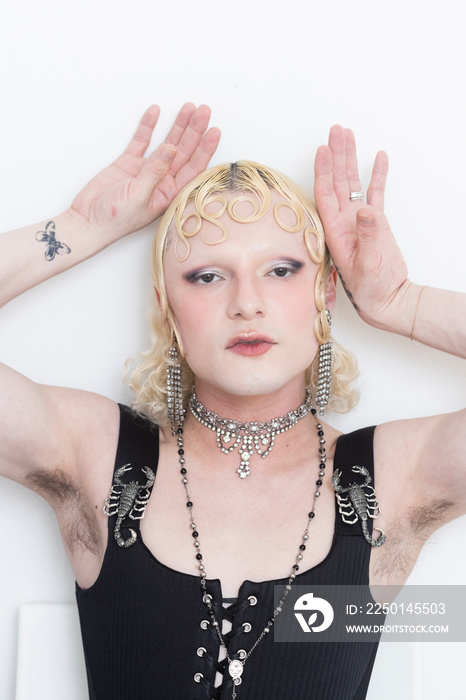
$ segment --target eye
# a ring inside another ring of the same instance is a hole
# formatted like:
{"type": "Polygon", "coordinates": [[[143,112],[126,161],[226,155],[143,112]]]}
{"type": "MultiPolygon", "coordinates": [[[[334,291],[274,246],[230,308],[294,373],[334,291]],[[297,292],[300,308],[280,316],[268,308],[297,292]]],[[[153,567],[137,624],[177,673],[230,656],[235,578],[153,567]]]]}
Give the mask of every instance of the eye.
{"type": "Polygon", "coordinates": [[[298,272],[303,266],[303,264],[297,261],[290,262],[286,264],[281,264],[276,266],[272,268],[268,274],[269,276],[273,276],[281,278],[287,278],[298,272]]]}
{"type": "Polygon", "coordinates": [[[213,272],[202,272],[194,275],[189,279],[190,282],[199,284],[204,285],[208,285],[220,279],[219,275],[213,272]]]}
{"type": "Polygon", "coordinates": [[[285,277],[290,275],[293,271],[286,267],[277,267],[272,270],[270,274],[271,274],[278,277],[285,277]]]}

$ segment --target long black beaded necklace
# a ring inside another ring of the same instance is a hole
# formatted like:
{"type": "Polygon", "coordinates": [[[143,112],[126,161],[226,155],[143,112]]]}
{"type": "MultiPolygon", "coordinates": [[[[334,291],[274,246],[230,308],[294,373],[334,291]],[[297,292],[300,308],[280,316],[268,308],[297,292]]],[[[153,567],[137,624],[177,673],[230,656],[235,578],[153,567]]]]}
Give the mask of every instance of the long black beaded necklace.
{"type": "Polygon", "coordinates": [[[312,507],[308,515],[308,522],[303,534],[297,555],[281,598],[272,615],[249,651],[240,659],[231,659],[219,624],[216,619],[212,603],[212,597],[207,591],[206,582],[207,576],[203,562],[203,556],[200,549],[199,535],[193,515],[193,506],[188,489],[187,470],[185,466],[183,428],[172,426],[172,434],[177,438],[179,462],[183,485],[185,489],[187,501],[186,505],[190,514],[190,524],[200,575],[200,581],[203,594],[203,601],[207,608],[214,628],[221,646],[225,653],[228,664],[228,670],[233,682],[232,695],[232,700],[237,698],[236,688],[242,683],[241,677],[246,662],[260,642],[270,631],[277,617],[281,613],[283,605],[290,591],[306,549],[306,543],[309,538],[309,527],[315,516],[315,508],[317,499],[321,494],[320,488],[325,474],[326,458],[325,442],[323,428],[316,416],[316,410],[312,407],[310,411],[316,420],[316,426],[319,439],[319,469],[312,507]]]}

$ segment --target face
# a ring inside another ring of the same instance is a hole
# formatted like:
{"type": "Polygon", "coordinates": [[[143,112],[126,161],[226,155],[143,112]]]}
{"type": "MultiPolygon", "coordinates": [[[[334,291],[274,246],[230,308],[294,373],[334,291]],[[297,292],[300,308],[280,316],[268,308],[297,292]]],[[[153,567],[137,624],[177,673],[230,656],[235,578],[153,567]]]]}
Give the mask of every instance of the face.
{"type": "MultiPolygon", "coordinates": [[[[226,212],[220,219],[229,232],[226,240],[217,245],[208,245],[201,239],[218,240],[220,231],[215,225],[204,221],[200,232],[190,239],[191,250],[186,260],[180,262],[175,255],[174,246],[177,235],[173,236],[167,251],[164,264],[167,293],[187,361],[195,376],[196,390],[201,401],[210,398],[265,396],[287,388],[299,394],[298,404],[302,399],[305,371],[315,356],[317,348],[313,325],[317,312],[314,299],[315,280],[318,266],[311,261],[305,245],[302,232],[290,233],[282,229],[273,218],[273,206],[279,196],[272,192],[272,203],[266,215],[258,221],[244,224],[233,221],[226,212]]],[[[286,209],[282,208],[279,214],[283,220],[286,209]]]]}

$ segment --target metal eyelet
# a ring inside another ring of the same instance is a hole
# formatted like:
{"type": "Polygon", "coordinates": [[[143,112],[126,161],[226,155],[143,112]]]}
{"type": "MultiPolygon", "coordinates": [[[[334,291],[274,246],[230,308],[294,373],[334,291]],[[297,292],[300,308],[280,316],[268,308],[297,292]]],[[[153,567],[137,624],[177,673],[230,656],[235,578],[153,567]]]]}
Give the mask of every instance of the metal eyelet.
{"type": "Polygon", "coordinates": [[[196,653],[199,657],[203,657],[206,652],[206,648],[205,648],[201,646],[201,647],[198,648],[196,653]]]}
{"type": "Polygon", "coordinates": [[[250,606],[255,606],[257,603],[258,602],[256,597],[252,595],[248,597],[249,602],[250,606]]]}
{"type": "Polygon", "coordinates": [[[205,619],[200,622],[200,626],[203,630],[207,630],[210,623],[209,620],[205,620],[205,619]]]}
{"type": "Polygon", "coordinates": [[[242,624],[243,630],[245,633],[249,633],[252,629],[252,627],[251,623],[247,622],[246,622],[242,624]]]}
{"type": "Polygon", "coordinates": [[[204,677],[202,673],[196,673],[193,678],[196,683],[200,683],[203,678],[204,677]]]}
{"type": "Polygon", "coordinates": [[[237,653],[240,660],[244,660],[247,656],[247,652],[243,649],[239,649],[237,653]]]}

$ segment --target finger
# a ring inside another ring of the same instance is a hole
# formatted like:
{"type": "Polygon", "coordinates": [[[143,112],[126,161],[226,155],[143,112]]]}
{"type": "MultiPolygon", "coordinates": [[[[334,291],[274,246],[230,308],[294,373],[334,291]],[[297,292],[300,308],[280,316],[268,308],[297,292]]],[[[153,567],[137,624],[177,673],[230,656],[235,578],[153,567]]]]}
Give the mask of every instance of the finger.
{"type": "Polygon", "coordinates": [[[172,166],[172,172],[175,173],[181,169],[190,159],[193,155],[198,147],[208,127],[211,111],[207,105],[202,105],[196,109],[191,118],[180,139],[177,144],[178,154],[172,166]]]}
{"type": "Polygon", "coordinates": [[[362,190],[359,174],[357,158],[356,144],[354,134],[350,129],[345,129],[346,159],[346,171],[349,188],[349,192],[357,192],[362,190]]]}
{"type": "Polygon", "coordinates": [[[329,140],[329,147],[332,153],[333,173],[333,185],[339,203],[340,209],[346,206],[349,200],[349,185],[347,177],[346,156],[346,146],[345,131],[340,125],[335,125],[330,129],[329,140]]]}
{"type": "Polygon", "coordinates": [[[368,207],[364,207],[357,211],[356,223],[357,245],[361,256],[359,260],[364,260],[368,263],[373,260],[373,256],[379,249],[377,243],[380,236],[380,223],[375,210],[368,207]]]}
{"type": "Polygon", "coordinates": [[[142,118],[135,133],[126,150],[125,153],[131,155],[131,156],[142,157],[146,151],[150,143],[153,131],[160,115],[160,107],[153,105],[147,109],[142,118]]]}
{"type": "Polygon", "coordinates": [[[319,213],[325,229],[327,222],[333,220],[339,211],[339,206],[337,197],[334,190],[333,175],[332,153],[328,146],[322,146],[317,149],[314,166],[315,174],[314,195],[319,213]]]}
{"type": "Polygon", "coordinates": [[[178,191],[198,175],[206,169],[210,161],[218,146],[221,135],[220,129],[213,127],[206,132],[189,160],[180,170],[177,174],[175,180],[178,191]]]}
{"type": "Polygon", "coordinates": [[[388,168],[388,156],[383,150],[377,153],[367,194],[368,204],[383,211],[384,205],[384,199],[388,168]]]}
{"type": "Polygon", "coordinates": [[[149,200],[155,188],[167,174],[174,159],[177,153],[177,149],[173,145],[167,144],[162,144],[149,158],[145,159],[143,166],[134,181],[134,186],[139,196],[145,201],[149,200]]]}
{"type": "Polygon", "coordinates": [[[188,102],[183,105],[176,118],[174,123],[167,136],[165,142],[176,146],[180,141],[196,110],[195,104],[188,102]]]}

